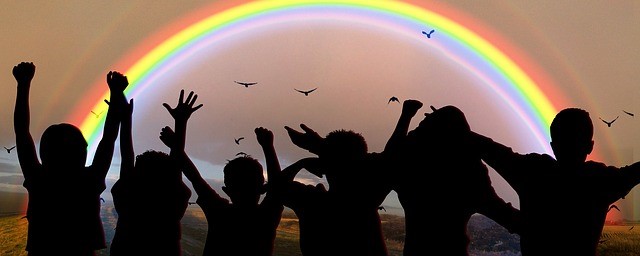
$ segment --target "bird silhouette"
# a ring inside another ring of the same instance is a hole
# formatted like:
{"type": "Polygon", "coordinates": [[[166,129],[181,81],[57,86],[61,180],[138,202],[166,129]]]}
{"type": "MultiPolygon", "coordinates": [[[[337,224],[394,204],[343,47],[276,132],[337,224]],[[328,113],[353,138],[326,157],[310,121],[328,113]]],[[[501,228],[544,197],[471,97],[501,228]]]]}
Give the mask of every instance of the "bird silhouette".
{"type": "Polygon", "coordinates": [[[634,227],[635,226],[631,226],[629,229],[630,232],[634,227]]]}
{"type": "Polygon", "coordinates": [[[101,197],[100,200],[101,201],[104,203],[106,203],[105,199],[101,197]]]}
{"type": "Polygon", "coordinates": [[[431,34],[435,32],[436,31],[432,29],[432,30],[427,33],[428,32],[422,31],[423,34],[427,36],[427,38],[431,38],[431,34]]]}
{"type": "Polygon", "coordinates": [[[296,90],[298,92],[302,93],[306,96],[307,96],[312,92],[316,90],[318,88],[316,88],[306,91],[304,91],[296,89],[293,90],[296,90]]]}
{"type": "Polygon", "coordinates": [[[622,110],[623,112],[630,116],[634,117],[634,114],[626,111],[624,110],[622,110]]]}
{"type": "Polygon", "coordinates": [[[244,139],[244,137],[239,137],[241,138],[234,139],[235,143],[239,145],[240,140],[244,139]]]}
{"type": "Polygon", "coordinates": [[[234,81],[235,83],[245,86],[247,88],[252,85],[254,85],[258,83],[256,82],[242,82],[234,81]]]}
{"type": "Polygon", "coordinates": [[[378,210],[384,210],[386,213],[386,208],[385,210],[384,206],[380,206],[379,208],[378,206],[378,210]]]}
{"type": "Polygon", "coordinates": [[[608,210],[607,212],[611,211],[610,210],[615,208],[616,210],[620,211],[620,209],[615,205],[611,205],[608,210]]]}
{"type": "Polygon", "coordinates": [[[603,120],[601,117],[600,120],[607,124],[608,127],[612,127],[611,126],[619,117],[618,115],[616,118],[611,121],[608,121],[610,122],[603,120]]]}
{"type": "Polygon", "coordinates": [[[400,103],[399,102],[399,99],[396,97],[394,96],[390,98],[388,102],[388,104],[393,101],[396,102],[400,103]]]}
{"type": "Polygon", "coordinates": [[[243,155],[243,156],[247,156],[249,155],[244,152],[240,152],[236,154],[236,156],[243,155]]]}
{"type": "Polygon", "coordinates": [[[95,115],[96,118],[99,118],[100,116],[104,111],[99,112],[101,113],[96,113],[93,111],[90,112],[95,115]]]}
{"type": "Polygon", "coordinates": [[[7,152],[7,153],[11,153],[11,149],[12,150],[17,146],[14,146],[10,148],[4,147],[7,152]]]}

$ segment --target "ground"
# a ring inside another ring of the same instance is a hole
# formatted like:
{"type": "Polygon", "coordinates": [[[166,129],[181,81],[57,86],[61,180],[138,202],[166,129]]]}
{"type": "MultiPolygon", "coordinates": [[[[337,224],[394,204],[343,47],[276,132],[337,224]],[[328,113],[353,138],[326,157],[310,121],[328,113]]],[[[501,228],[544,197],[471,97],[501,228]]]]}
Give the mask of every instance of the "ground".
{"type": "MultiPolygon", "coordinates": [[[[469,250],[471,256],[505,256],[520,255],[519,248],[519,237],[508,233],[505,229],[488,219],[480,215],[475,215],[469,223],[468,231],[472,241],[469,250]]],[[[637,255],[640,250],[640,225],[636,230],[635,223],[625,223],[618,225],[607,225],[604,230],[599,248],[599,255],[637,255]]],[[[21,215],[12,214],[0,217],[0,255],[27,255],[24,250],[28,223],[21,215]]],[[[196,204],[189,208],[182,221],[183,225],[182,243],[185,256],[196,255],[201,255],[207,231],[206,221],[202,212],[196,204]]],[[[285,211],[278,229],[274,254],[278,256],[290,256],[301,255],[298,245],[298,221],[295,215],[289,211],[285,211]]],[[[382,214],[383,227],[390,255],[402,255],[402,243],[404,235],[404,218],[401,216],[382,214]]],[[[113,206],[108,203],[103,205],[102,216],[107,239],[109,242],[114,234],[114,229],[116,222],[113,206]]],[[[108,255],[108,249],[98,251],[98,255],[108,255]]]]}

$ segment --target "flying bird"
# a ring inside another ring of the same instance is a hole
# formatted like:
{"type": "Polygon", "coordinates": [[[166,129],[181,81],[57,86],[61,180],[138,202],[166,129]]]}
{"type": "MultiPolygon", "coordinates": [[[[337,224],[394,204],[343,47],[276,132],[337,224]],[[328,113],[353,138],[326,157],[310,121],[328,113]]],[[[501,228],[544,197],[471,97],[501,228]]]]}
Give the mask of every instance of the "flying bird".
{"type": "Polygon", "coordinates": [[[239,145],[240,140],[244,139],[244,137],[239,137],[241,138],[234,139],[235,143],[239,145]]]}
{"type": "Polygon", "coordinates": [[[436,31],[432,29],[432,30],[427,33],[428,32],[422,31],[423,34],[427,36],[427,38],[431,38],[431,34],[435,32],[436,31]]]}
{"type": "Polygon", "coordinates": [[[615,205],[611,205],[608,210],[607,212],[611,211],[610,210],[615,208],[616,210],[620,211],[620,209],[615,205]]]}
{"type": "Polygon", "coordinates": [[[399,102],[399,99],[396,97],[394,96],[390,98],[388,102],[388,104],[393,101],[396,102],[400,103],[399,102]]]}
{"type": "Polygon", "coordinates": [[[626,111],[624,110],[622,110],[623,112],[630,116],[634,117],[634,114],[626,111]]]}
{"type": "Polygon", "coordinates": [[[4,147],[6,151],[7,149],[7,153],[11,153],[11,149],[12,150],[17,146],[14,146],[10,148],[4,147]]]}
{"type": "Polygon", "coordinates": [[[379,208],[378,206],[378,210],[384,210],[386,213],[386,208],[385,210],[384,206],[380,206],[379,208]]]}
{"type": "Polygon", "coordinates": [[[607,124],[608,127],[612,127],[611,126],[619,117],[618,115],[616,118],[611,121],[608,121],[610,122],[603,120],[601,117],[600,120],[607,124]]]}
{"type": "Polygon", "coordinates": [[[100,200],[101,201],[104,203],[106,203],[105,199],[101,197],[100,200]]]}
{"type": "Polygon", "coordinates": [[[99,118],[100,116],[104,111],[99,112],[101,113],[96,113],[93,111],[90,112],[95,115],[96,118],[99,118]]]}
{"type": "Polygon", "coordinates": [[[634,227],[635,226],[631,226],[629,229],[630,232],[634,227]]]}
{"type": "Polygon", "coordinates": [[[297,90],[295,91],[302,93],[306,96],[310,95],[308,94],[316,90],[318,88],[315,88],[307,91],[304,91],[296,89],[293,90],[297,90]]]}
{"type": "Polygon", "coordinates": [[[258,83],[256,82],[242,82],[234,81],[235,83],[245,86],[247,88],[252,85],[254,85],[258,83]]]}

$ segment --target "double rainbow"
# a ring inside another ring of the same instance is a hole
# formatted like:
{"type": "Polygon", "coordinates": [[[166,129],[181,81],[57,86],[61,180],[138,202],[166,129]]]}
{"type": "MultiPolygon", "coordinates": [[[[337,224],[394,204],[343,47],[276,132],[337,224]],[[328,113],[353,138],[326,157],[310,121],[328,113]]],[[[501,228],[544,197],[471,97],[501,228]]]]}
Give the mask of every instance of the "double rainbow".
{"type": "MultiPolygon", "coordinates": [[[[116,65],[128,77],[130,85],[126,92],[130,98],[154,85],[150,81],[167,69],[187,59],[198,51],[228,37],[253,28],[307,19],[338,19],[391,29],[398,33],[421,40],[425,40],[420,29],[436,29],[439,40],[427,41],[424,48],[435,47],[481,79],[505,100],[527,124],[535,138],[548,152],[548,128],[557,111],[552,101],[560,106],[566,105],[566,100],[555,90],[555,86],[536,65],[506,40],[477,21],[449,7],[437,3],[361,0],[271,0],[267,1],[225,1],[208,6],[170,26],[144,42],[116,65]]],[[[104,118],[98,119],[82,110],[70,116],[71,123],[81,123],[80,128],[87,139],[90,147],[89,152],[93,152],[101,135],[104,118]]],[[[102,99],[109,97],[102,81],[79,109],[106,109],[102,99]]]]}

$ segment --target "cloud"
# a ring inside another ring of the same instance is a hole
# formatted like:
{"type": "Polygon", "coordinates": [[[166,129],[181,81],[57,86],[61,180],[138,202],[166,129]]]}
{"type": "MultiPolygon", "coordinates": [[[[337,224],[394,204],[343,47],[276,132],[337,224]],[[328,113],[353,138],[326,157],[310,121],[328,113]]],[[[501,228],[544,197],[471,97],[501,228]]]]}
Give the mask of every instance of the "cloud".
{"type": "MultiPolygon", "coordinates": [[[[27,190],[21,185],[16,185],[0,183],[0,191],[6,192],[23,193],[27,194],[27,190]]],[[[1,194],[0,196],[1,198],[1,194]]]]}
{"type": "Polygon", "coordinates": [[[0,182],[1,184],[16,185],[22,185],[24,181],[24,177],[21,175],[9,175],[7,176],[0,176],[0,182]]]}
{"type": "Polygon", "coordinates": [[[17,163],[13,162],[5,162],[5,160],[3,158],[0,162],[0,173],[20,173],[22,172],[21,169],[17,163]]]}

